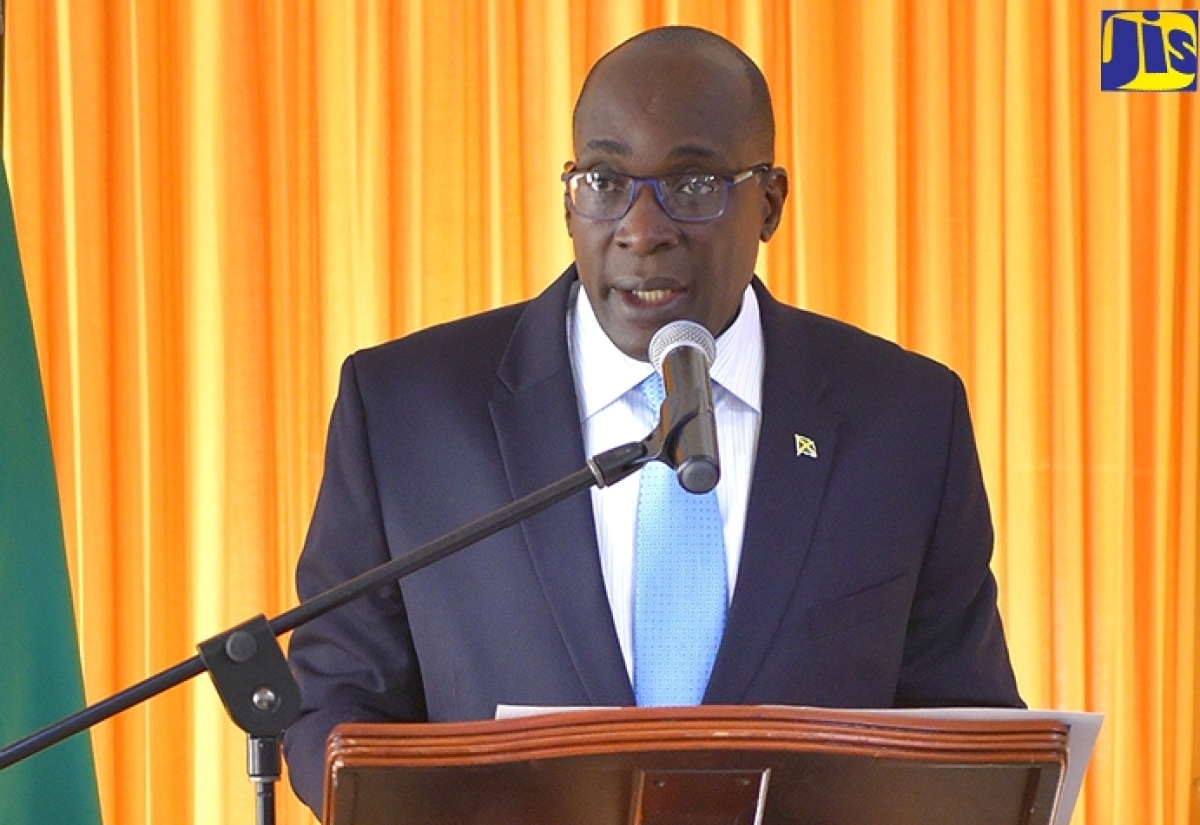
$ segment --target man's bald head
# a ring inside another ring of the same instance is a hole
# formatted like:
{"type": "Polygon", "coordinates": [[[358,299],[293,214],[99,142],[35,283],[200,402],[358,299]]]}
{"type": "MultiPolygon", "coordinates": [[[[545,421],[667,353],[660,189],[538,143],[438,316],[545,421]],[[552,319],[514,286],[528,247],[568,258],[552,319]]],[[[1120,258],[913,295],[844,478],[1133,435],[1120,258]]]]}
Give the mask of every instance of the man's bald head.
{"type": "Polygon", "coordinates": [[[617,66],[632,64],[652,71],[656,60],[668,61],[683,55],[691,59],[706,58],[738,69],[745,78],[749,115],[746,125],[747,134],[759,148],[764,157],[774,157],[775,123],[769,89],[764,76],[754,61],[732,42],[710,31],[690,26],[666,26],[639,33],[608,52],[595,63],[585,79],[574,109],[573,124],[577,135],[580,112],[592,86],[617,66]]]}

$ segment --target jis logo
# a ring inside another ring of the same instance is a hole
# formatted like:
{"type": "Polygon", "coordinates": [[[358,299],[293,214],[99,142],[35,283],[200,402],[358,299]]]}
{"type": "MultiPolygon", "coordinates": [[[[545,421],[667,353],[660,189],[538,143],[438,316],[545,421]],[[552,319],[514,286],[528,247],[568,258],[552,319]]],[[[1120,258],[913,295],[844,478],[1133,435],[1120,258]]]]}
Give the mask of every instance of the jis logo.
{"type": "Polygon", "coordinates": [[[1197,87],[1198,19],[1200,11],[1151,11],[1102,11],[1101,54],[1101,89],[1105,91],[1195,91],[1197,87]]]}

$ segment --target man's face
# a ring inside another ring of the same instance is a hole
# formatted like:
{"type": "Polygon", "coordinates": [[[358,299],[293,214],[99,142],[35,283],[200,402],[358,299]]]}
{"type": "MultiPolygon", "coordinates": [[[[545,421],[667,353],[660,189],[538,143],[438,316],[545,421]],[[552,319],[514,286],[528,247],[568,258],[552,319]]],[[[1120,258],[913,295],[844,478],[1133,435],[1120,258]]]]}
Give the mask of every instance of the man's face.
{"type": "MultiPolygon", "coordinates": [[[[730,188],[723,216],[707,222],[682,222],[671,219],[657,202],[651,187],[641,187],[631,208],[621,219],[593,220],[566,210],[567,228],[573,240],[579,277],[603,329],[616,346],[631,357],[646,360],[649,338],[666,323],[684,318],[703,324],[715,337],[725,330],[737,315],[742,295],[753,274],[759,242],[767,240],[776,229],[787,190],[786,174],[776,168],[730,188]]],[[[755,165],[771,162],[770,149],[754,131],[748,79],[741,70],[702,52],[664,49],[629,56],[618,51],[597,70],[577,111],[574,138],[577,170],[609,170],[638,177],[658,177],[698,171],[730,177],[755,165]]]]}

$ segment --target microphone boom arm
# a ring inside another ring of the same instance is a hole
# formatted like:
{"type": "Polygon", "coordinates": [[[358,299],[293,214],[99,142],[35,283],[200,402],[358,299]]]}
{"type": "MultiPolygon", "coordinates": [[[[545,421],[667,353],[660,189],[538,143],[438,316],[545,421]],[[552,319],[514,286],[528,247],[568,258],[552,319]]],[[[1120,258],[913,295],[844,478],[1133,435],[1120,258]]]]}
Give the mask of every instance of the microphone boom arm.
{"type": "Polygon", "coordinates": [[[245,713],[237,713],[233,707],[249,701],[259,713],[277,714],[275,726],[260,720],[257,727],[277,726],[280,733],[293,718],[283,718],[292,710],[290,696],[299,690],[285,665],[283,676],[273,667],[271,680],[245,672],[253,667],[262,668],[267,659],[272,666],[284,657],[274,638],[353,600],[370,591],[415,572],[443,558],[538,513],[556,503],[593,486],[608,487],[663,456],[663,447],[671,434],[654,431],[642,441],[625,444],[588,459],[585,467],[427,544],[334,587],[268,621],[261,615],[198,645],[202,652],[0,749],[0,771],[151,698],[208,670],[235,722],[246,730],[245,713]],[[249,683],[256,686],[252,695],[236,697],[222,687],[231,672],[242,684],[233,689],[237,691],[249,683]],[[263,709],[276,701],[259,692],[265,687],[282,700],[275,708],[263,709]],[[275,651],[263,644],[263,627],[269,628],[275,651]]]}
{"type": "MultiPolygon", "coordinates": [[[[231,719],[248,734],[247,772],[256,789],[256,812],[258,825],[275,825],[274,785],[281,773],[280,736],[300,712],[300,689],[286,662],[277,637],[390,582],[398,580],[544,510],[558,502],[594,486],[606,488],[635,473],[651,461],[662,460],[678,472],[676,446],[684,427],[699,416],[700,406],[676,415],[661,415],[659,425],[640,442],[631,442],[593,456],[581,469],[393,560],[371,569],[269,620],[262,613],[197,645],[200,653],[76,712],[0,749],[0,771],[184,682],[207,670],[231,719]]],[[[663,411],[682,402],[677,398],[663,402],[663,411]]]]}

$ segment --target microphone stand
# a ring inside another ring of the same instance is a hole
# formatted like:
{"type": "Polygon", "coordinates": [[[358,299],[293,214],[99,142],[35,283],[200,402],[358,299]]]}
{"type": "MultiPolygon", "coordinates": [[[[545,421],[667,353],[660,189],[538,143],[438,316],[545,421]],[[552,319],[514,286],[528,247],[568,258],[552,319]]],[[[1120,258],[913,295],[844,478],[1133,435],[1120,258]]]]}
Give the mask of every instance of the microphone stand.
{"type": "Polygon", "coordinates": [[[694,410],[675,411],[680,402],[668,396],[664,403],[658,427],[642,441],[625,444],[588,459],[583,468],[412,551],[365,572],[269,620],[261,614],[198,645],[200,653],[0,749],[0,771],[208,670],[228,714],[248,735],[247,774],[256,787],[257,825],[275,825],[274,785],[281,771],[280,736],[300,711],[300,691],[281,650],[277,637],[373,590],[404,577],[523,520],[583,490],[613,485],[655,460],[662,460],[678,471],[677,445],[683,428],[698,415],[694,410]],[[674,422],[669,431],[664,429],[664,422],[674,422]]]}

